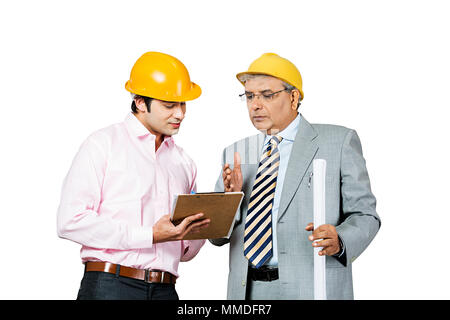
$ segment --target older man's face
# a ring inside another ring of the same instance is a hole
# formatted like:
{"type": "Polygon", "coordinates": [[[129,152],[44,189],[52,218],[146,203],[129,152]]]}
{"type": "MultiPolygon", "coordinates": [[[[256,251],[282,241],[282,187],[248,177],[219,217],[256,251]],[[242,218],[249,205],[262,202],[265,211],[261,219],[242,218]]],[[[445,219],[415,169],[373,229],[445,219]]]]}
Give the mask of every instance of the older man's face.
{"type": "Polygon", "coordinates": [[[250,119],[255,127],[259,130],[265,132],[270,135],[274,135],[283,130],[294,120],[297,115],[296,104],[293,97],[293,93],[284,90],[273,95],[269,94],[285,89],[282,81],[276,78],[268,76],[262,76],[249,79],[245,83],[245,90],[247,98],[247,105],[250,119]]]}

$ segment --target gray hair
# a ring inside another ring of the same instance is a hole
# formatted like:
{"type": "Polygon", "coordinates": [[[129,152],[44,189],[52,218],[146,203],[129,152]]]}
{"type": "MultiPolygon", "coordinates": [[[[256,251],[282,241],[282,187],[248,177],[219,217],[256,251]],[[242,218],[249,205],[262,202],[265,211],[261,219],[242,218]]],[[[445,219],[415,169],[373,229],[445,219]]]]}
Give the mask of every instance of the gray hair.
{"type": "MultiPolygon", "coordinates": [[[[239,77],[239,80],[245,84],[246,81],[252,79],[260,77],[268,77],[277,78],[272,76],[264,74],[244,74],[239,77]]],[[[300,94],[300,92],[296,87],[280,79],[282,82],[282,84],[288,92],[292,92],[294,90],[298,90],[300,94]]],[[[301,103],[300,101],[301,99],[301,93],[298,100],[297,107],[297,111],[301,103]]]]}

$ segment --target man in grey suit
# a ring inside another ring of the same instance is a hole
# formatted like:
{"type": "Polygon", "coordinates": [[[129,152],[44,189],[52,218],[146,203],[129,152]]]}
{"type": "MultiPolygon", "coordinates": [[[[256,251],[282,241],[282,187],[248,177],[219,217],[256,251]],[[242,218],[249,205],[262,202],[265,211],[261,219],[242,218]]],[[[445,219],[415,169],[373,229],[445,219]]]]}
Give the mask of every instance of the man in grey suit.
{"type": "Polygon", "coordinates": [[[211,243],[220,246],[230,242],[228,290],[228,299],[314,299],[314,279],[313,250],[315,246],[322,248],[319,254],[326,256],[327,299],[353,299],[352,264],[374,238],[380,226],[380,219],[376,212],[376,200],[372,192],[359,138],[355,131],[341,126],[320,124],[311,124],[297,111],[303,96],[301,76],[297,68],[290,61],[272,53],[266,53],[254,61],[246,72],[236,75],[246,90],[242,96],[247,103],[250,120],[261,133],[236,142],[223,151],[223,171],[216,184],[216,191],[243,191],[245,195],[236,217],[234,228],[230,239],[210,239],[211,243]],[[313,212],[312,163],[314,159],[325,159],[327,163],[326,180],[326,224],[313,227],[313,212]]]}

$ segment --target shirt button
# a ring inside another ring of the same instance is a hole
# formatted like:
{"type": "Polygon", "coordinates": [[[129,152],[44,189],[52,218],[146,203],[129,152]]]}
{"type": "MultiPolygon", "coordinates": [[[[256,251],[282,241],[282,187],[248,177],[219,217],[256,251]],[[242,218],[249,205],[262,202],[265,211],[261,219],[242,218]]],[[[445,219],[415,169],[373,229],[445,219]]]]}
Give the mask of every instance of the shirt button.
{"type": "Polygon", "coordinates": [[[242,280],[242,286],[246,286],[246,280],[242,280]]]}

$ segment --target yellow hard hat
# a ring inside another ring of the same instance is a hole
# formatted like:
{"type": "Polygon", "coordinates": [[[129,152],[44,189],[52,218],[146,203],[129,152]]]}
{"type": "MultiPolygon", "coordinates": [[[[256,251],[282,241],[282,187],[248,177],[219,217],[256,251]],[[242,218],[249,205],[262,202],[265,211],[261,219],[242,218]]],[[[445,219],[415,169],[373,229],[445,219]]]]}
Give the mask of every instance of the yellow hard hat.
{"type": "Polygon", "coordinates": [[[239,78],[245,74],[263,74],[275,77],[280,79],[295,87],[299,90],[301,95],[300,100],[304,99],[304,94],[302,90],[302,81],[301,74],[293,63],[286,59],[274,53],[266,53],[254,61],[252,63],[249,67],[248,71],[239,73],[236,75],[238,80],[244,85],[244,82],[239,78]]]}
{"type": "Polygon", "coordinates": [[[138,59],[131,70],[130,78],[125,85],[126,90],[132,93],[161,100],[167,101],[180,102],[192,100],[198,98],[201,94],[201,88],[196,84],[191,82],[189,74],[183,63],[176,58],[167,54],[156,52],[147,52],[138,59]]]}

